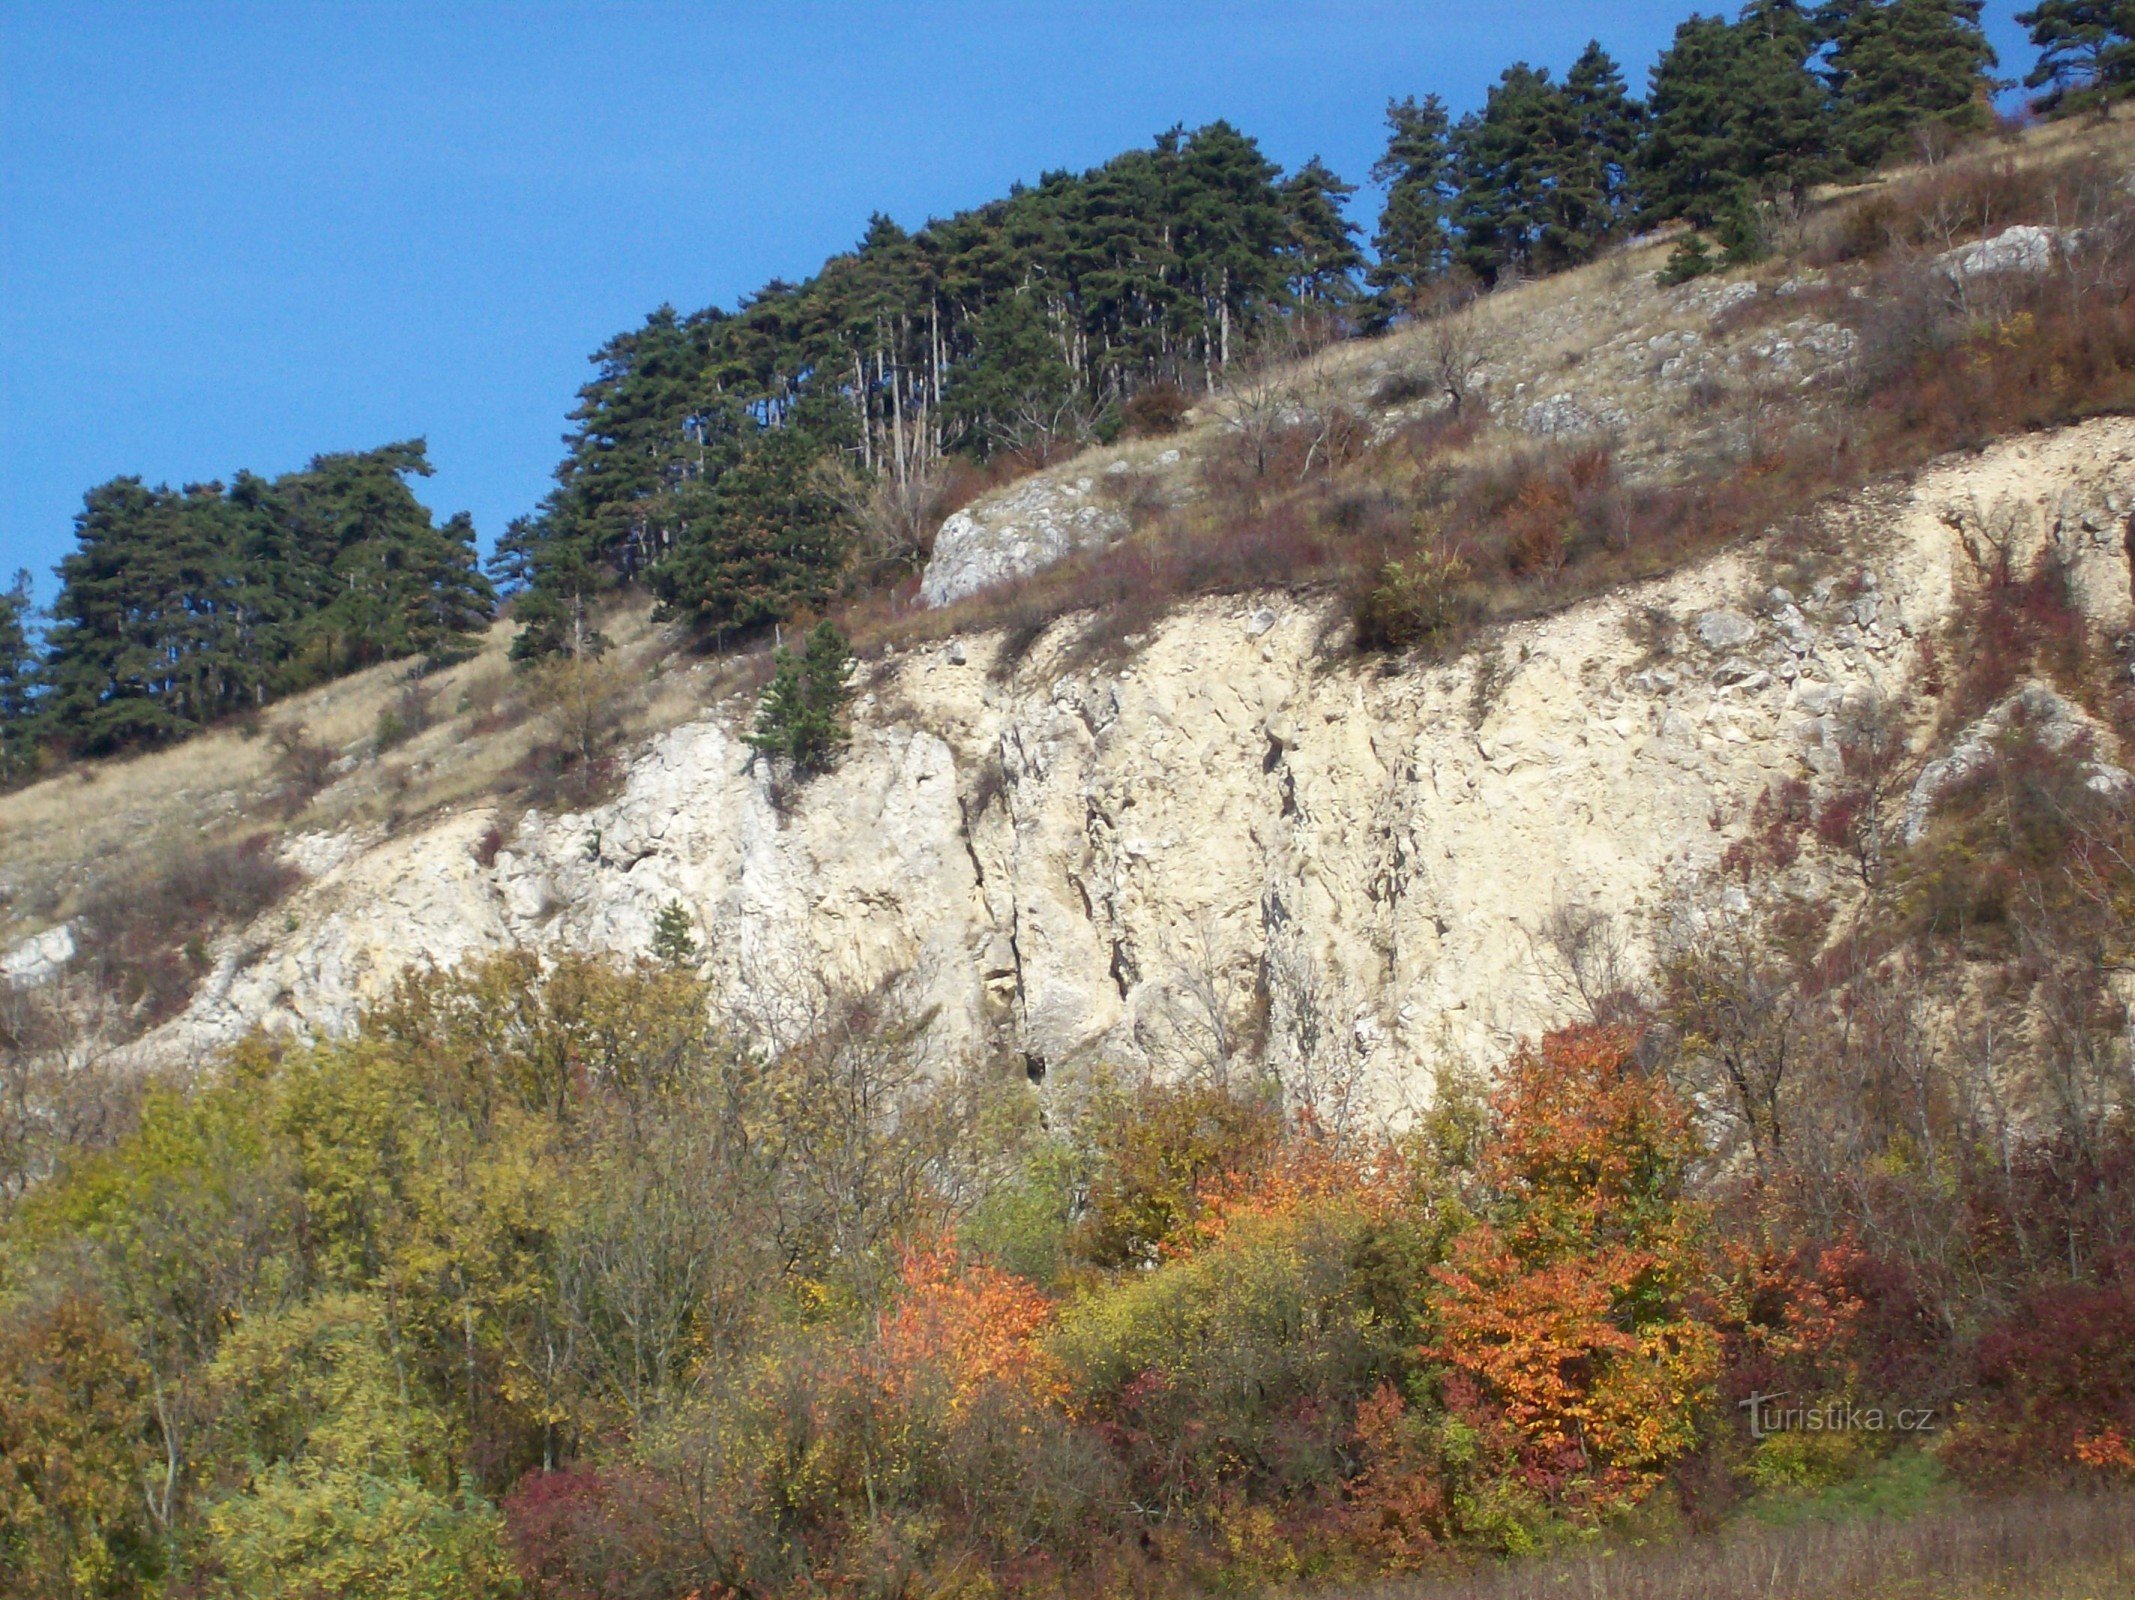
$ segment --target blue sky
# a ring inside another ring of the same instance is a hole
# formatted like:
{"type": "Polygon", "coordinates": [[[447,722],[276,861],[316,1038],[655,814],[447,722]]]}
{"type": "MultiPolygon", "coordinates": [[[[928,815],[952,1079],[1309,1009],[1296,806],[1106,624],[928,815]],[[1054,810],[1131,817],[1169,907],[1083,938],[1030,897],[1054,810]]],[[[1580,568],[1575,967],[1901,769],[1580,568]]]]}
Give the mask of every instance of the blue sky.
{"type": "MultiPolygon", "coordinates": [[[[84,488],[122,472],[171,483],[295,468],[312,454],[425,434],[438,472],[419,492],[441,512],[470,509],[486,543],[543,494],[587,353],[658,304],[727,304],[770,277],[803,277],[882,209],[907,226],[978,203],[1051,167],[1085,168],[1171,125],[1229,117],[1287,167],[1318,153],[1356,182],[1376,155],[1388,96],[1436,91],[1462,110],[1516,57],[1561,68],[1595,35],[1627,65],[1635,87],[1689,4],[1306,0],[1302,3],[845,3],[487,3],[292,0],[256,5],[0,2],[0,572],[31,566],[45,598],[84,488]]],[[[2004,2],[1988,12],[2006,73],[2029,62],[2004,2]]]]}

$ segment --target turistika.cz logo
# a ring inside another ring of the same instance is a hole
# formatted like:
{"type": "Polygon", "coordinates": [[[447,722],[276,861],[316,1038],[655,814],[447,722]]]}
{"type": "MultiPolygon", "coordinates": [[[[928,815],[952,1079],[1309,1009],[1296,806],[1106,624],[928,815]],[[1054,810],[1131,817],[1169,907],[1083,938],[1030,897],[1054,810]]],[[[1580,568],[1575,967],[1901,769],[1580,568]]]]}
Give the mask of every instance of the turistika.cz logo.
{"type": "Polygon", "coordinates": [[[1908,1407],[1889,1410],[1873,1406],[1857,1406],[1851,1401],[1834,1400],[1811,1405],[1784,1406],[1790,1391],[1770,1394],[1755,1393],[1737,1404],[1748,1413],[1751,1437],[1758,1440],[1781,1432],[1926,1432],[1936,1427],[1936,1407],[1908,1407]]]}

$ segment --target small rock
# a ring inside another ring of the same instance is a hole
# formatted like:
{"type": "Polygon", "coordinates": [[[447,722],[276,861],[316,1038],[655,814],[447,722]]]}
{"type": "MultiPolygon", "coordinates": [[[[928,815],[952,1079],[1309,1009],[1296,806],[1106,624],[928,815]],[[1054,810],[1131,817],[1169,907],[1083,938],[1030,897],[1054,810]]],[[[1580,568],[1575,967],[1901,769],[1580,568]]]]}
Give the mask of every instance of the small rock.
{"type": "Polygon", "coordinates": [[[963,643],[959,640],[950,643],[945,652],[945,658],[949,664],[959,666],[964,665],[968,659],[966,649],[963,643]]]}
{"type": "Polygon", "coordinates": [[[1701,642],[1710,650],[1716,652],[1735,649],[1757,638],[1757,627],[1751,619],[1731,609],[1717,608],[1700,614],[1693,622],[1693,628],[1701,642]]]}
{"type": "Polygon", "coordinates": [[[1263,607],[1252,613],[1245,623],[1245,631],[1249,637],[1258,638],[1273,628],[1278,620],[1275,613],[1271,609],[1263,607]]]}

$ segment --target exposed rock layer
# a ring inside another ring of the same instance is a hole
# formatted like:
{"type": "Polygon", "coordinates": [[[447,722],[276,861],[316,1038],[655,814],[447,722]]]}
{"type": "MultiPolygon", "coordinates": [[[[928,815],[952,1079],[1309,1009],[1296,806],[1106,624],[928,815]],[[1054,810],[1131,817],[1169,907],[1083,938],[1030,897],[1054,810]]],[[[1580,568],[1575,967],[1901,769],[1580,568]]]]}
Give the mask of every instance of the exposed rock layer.
{"type": "Polygon", "coordinates": [[[1938,465],[1911,490],[1874,495],[1836,518],[1837,551],[1820,571],[1773,573],[1756,546],[1496,634],[1461,659],[1429,667],[1349,660],[1330,652],[1340,619],[1326,600],[1272,595],[1183,606],[1117,667],[1060,669],[1068,622],[1000,682],[988,671],[999,642],[984,637],[891,659],[864,681],[850,757],[781,815],[737,734],[747,708],[718,706],[639,753],[620,798],[585,815],[527,818],[484,864],[491,813],[470,810],[403,837],[307,844],[314,881],[242,938],[186,1015],[150,1040],[162,1052],[202,1049],[255,1025],[340,1030],[410,962],[448,962],[510,942],[642,952],[661,906],[679,899],[698,920],[712,976],[737,1005],[762,1007],[811,971],[859,984],[899,971],[954,1045],[1001,1042],[1043,1063],[1158,1058],[1205,1049],[1211,1009],[1243,1017],[1262,998],[1275,1057],[1292,1072],[1364,1070],[1382,1103],[1420,1095],[1427,1064],[1448,1048],[1488,1059],[1568,1006],[1540,942],[1553,910],[1576,903],[1609,908],[1641,943],[1670,898],[1706,882],[1767,784],[1838,775],[1840,718],[1870,697],[1908,705],[1921,651],[1976,576],[1982,536],[2059,544],[2090,613],[2115,632],[2132,624],[2126,521],[2135,504],[2135,423],[2110,419],[1938,465]]]}

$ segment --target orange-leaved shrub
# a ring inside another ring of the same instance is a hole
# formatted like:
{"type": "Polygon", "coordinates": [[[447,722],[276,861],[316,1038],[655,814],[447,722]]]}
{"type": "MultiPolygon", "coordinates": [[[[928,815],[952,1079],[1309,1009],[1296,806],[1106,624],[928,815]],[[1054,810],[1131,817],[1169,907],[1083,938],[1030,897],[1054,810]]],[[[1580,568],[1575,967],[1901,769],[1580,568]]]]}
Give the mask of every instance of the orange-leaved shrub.
{"type": "Polygon", "coordinates": [[[1516,1054],[1494,1099],[1498,1128],[1483,1150],[1480,1176],[1487,1195],[1483,1220],[1454,1239],[1449,1260],[1437,1270],[1437,1336],[1428,1352],[1467,1384],[1448,1386],[1449,1402],[1487,1438],[1503,1439],[1513,1453],[1506,1465],[1529,1489],[1558,1504],[1604,1509],[1640,1499],[1671,1463],[1692,1449],[1719,1370],[1720,1339],[1697,1305],[1706,1274],[1699,1207],[1684,1192],[1696,1145],[1688,1117],[1660,1081],[1639,1070],[1628,1030],[1589,1028],[1556,1033],[1516,1054]]]}

